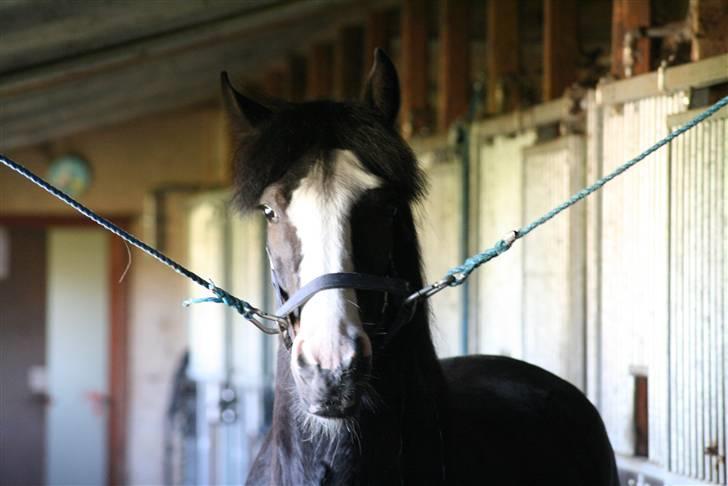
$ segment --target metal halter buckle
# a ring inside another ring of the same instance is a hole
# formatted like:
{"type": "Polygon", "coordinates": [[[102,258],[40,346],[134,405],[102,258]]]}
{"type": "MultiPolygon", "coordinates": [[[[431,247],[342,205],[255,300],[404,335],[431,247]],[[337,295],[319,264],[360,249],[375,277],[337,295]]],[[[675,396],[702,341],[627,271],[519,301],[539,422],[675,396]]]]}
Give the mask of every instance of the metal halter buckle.
{"type": "Polygon", "coordinates": [[[448,275],[443,278],[413,293],[405,299],[404,304],[411,304],[417,301],[428,298],[448,287],[461,281],[461,278],[455,275],[448,275]]]}
{"type": "Polygon", "coordinates": [[[281,334],[288,328],[288,320],[279,316],[273,315],[256,308],[253,308],[250,313],[250,315],[245,317],[260,330],[265,333],[270,335],[281,334]],[[262,320],[277,322],[276,328],[265,324],[262,320]]]}

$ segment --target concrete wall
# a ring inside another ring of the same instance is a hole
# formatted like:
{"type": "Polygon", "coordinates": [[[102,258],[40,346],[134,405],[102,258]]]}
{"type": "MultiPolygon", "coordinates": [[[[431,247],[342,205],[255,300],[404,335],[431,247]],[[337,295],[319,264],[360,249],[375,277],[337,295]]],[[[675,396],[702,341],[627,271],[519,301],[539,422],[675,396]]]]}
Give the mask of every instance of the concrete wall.
{"type": "MultiPolygon", "coordinates": [[[[226,128],[222,112],[215,105],[199,105],[76,135],[42,145],[15,150],[7,155],[44,177],[51,159],[66,153],[79,153],[89,161],[93,170],[93,180],[90,189],[79,198],[82,203],[105,215],[121,215],[133,218],[132,232],[152,241],[149,194],[153,191],[174,186],[181,190],[167,191],[161,200],[164,210],[165,249],[169,256],[183,263],[186,259],[186,200],[192,194],[190,186],[218,187],[229,180],[226,128]]],[[[127,473],[128,484],[162,484],[163,418],[170,391],[169,387],[175,366],[186,345],[186,314],[180,303],[188,294],[188,281],[138,251],[133,249],[131,269],[128,276],[130,288],[129,329],[127,473]]],[[[0,216],[59,216],[75,214],[69,208],[9,171],[0,169],[0,216]]]]}

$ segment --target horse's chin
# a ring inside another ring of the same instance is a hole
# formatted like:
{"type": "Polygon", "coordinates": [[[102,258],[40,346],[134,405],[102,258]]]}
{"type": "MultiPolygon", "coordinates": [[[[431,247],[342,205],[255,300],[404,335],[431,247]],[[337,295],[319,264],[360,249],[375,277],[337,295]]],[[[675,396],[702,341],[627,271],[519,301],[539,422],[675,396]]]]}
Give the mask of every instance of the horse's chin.
{"type": "Polygon", "coordinates": [[[328,439],[334,439],[346,434],[354,434],[358,423],[356,419],[353,415],[332,417],[315,414],[307,412],[302,412],[299,417],[302,426],[307,436],[311,439],[318,437],[322,437],[328,439]]]}

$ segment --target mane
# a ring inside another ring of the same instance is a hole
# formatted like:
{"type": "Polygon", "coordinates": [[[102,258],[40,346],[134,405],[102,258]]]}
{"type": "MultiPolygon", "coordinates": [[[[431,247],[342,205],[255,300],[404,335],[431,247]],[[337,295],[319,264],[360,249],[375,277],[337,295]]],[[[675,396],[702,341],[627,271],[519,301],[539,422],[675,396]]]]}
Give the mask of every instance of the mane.
{"type": "Polygon", "coordinates": [[[241,211],[246,212],[256,207],[264,190],[273,183],[281,183],[292,192],[298,180],[306,174],[315,163],[322,163],[326,171],[332,150],[339,149],[352,151],[367,170],[383,180],[385,186],[393,190],[403,202],[411,203],[420,199],[425,191],[425,179],[410,148],[393,128],[387,126],[379,113],[361,103],[347,103],[327,101],[279,104],[271,118],[253,130],[239,135],[239,144],[234,155],[235,177],[234,201],[241,211]]]}

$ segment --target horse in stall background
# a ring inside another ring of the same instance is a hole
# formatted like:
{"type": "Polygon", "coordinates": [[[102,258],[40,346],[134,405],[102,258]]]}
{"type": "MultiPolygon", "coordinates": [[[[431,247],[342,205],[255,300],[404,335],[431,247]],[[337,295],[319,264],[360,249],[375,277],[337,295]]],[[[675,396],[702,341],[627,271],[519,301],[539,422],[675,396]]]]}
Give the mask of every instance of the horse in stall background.
{"type": "MultiPolygon", "coordinates": [[[[493,356],[472,356],[439,360],[432,343],[426,302],[417,307],[409,320],[395,327],[403,298],[386,292],[337,288],[318,292],[291,316],[292,346],[280,344],[272,426],[250,471],[249,485],[366,484],[618,485],[614,454],[598,412],[577,388],[543,369],[515,359],[493,356]]],[[[360,102],[314,101],[294,104],[280,101],[256,102],[237,92],[223,74],[223,95],[240,138],[236,158],[236,202],[243,211],[262,210],[268,221],[268,252],[280,300],[286,300],[308,282],[328,273],[351,272],[405,279],[414,290],[423,286],[422,264],[412,208],[425,193],[425,180],[414,155],[395,129],[400,99],[397,72],[388,57],[378,49],[360,102]]]]}

